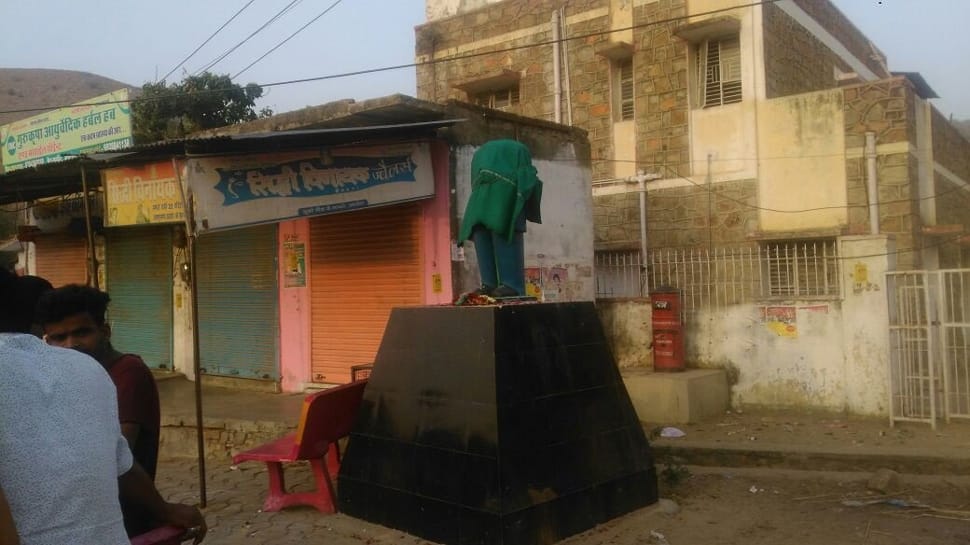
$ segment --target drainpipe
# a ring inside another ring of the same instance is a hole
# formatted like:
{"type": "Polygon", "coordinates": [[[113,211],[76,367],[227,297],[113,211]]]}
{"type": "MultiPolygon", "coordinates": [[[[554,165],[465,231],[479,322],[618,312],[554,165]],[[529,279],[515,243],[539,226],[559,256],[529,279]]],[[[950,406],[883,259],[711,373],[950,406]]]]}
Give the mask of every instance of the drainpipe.
{"type": "MultiPolygon", "coordinates": [[[[562,46],[563,74],[565,79],[564,88],[566,108],[566,124],[572,126],[571,90],[570,79],[570,68],[568,50],[568,44],[564,42],[562,46]]],[[[565,39],[566,35],[566,26],[567,22],[565,12],[565,4],[559,9],[560,17],[561,38],[565,39]]]]}
{"type": "Polygon", "coordinates": [[[660,175],[655,173],[647,174],[642,170],[639,170],[637,175],[629,177],[627,181],[636,181],[638,185],[640,216],[641,255],[641,262],[645,266],[648,248],[647,237],[647,218],[646,195],[646,181],[659,179],[660,175]]]}
{"type": "Polygon", "coordinates": [[[876,149],[875,132],[868,130],[865,134],[865,156],[867,163],[867,189],[869,205],[870,233],[874,235],[880,233],[879,218],[877,171],[876,159],[877,159],[876,149]]]}
{"type": "Polygon", "coordinates": [[[561,55],[560,50],[561,46],[560,42],[561,36],[560,30],[559,11],[557,10],[552,13],[551,23],[552,27],[553,53],[553,71],[555,95],[554,102],[554,119],[556,123],[561,123],[562,119],[562,111],[561,107],[562,93],[562,85],[560,73],[561,67],[561,55]]]}

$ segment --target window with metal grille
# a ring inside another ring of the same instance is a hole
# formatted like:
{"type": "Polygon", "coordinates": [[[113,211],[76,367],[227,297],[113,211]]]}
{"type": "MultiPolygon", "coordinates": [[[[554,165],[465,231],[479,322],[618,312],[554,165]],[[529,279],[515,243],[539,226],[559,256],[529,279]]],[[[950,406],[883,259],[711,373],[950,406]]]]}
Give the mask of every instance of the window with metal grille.
{"type": "Polygon", "coordinates": [[[511,106],[518,104],[520,100],[520,94],[518,85],[514,85],[509,87],[482,92],[475,94],[472,101],[477,105],[495,109],[505,109],[511,106]]]}
{"type": "Polygon", "coordinates": [[[614,109],[616,120],[621,121],[625,121],[634,119],[634,92],[633,63],[632,58],[626,58],[615,62],[613,67],[614,73],[614,92],[615,100],[614,109]]]}
{"type": "Polygon", "coordinates": [[[762,243],[762,260],[763,272],[762,295],[770,297],[831,297],[840,295],[839,261],[835,239],[775,241],[762,243]]]}
{"type": "Polygon", "coordinates": [[[697,93],[699,106],[704,108],[741,102],[742,96],[740,47],[739,37],[731,37],[701,42],[696,49],[696,63],[699,87],[697,93]]]}

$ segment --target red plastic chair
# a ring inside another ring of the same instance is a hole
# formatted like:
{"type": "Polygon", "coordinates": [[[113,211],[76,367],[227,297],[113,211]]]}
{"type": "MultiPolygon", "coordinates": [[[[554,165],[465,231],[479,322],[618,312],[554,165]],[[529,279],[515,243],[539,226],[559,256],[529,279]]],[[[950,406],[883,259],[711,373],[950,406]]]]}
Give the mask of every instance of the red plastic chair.
{"type": "Polygon", "coordinates": [[[323,513],[336,513],[335,494],[331,477],[339,471],[340,456],[338,440],[349,435],[361,402],[367,381],[363,380],[310,394],[304,399],[300,421],[296,433],[287,435],[281,438],[235,455],[232,460],[235,465],[245,461],[259,461],[267,464],[269,479],[269,491],[263,505],[263,511],[277,511],[293,505],[311,505],[323,513]],[[283,463],[293,462],[306,459],[311,466],[317,489],[311,492],[286,493],[283,463]]]}
{"type": "Polygon", "coordinates": [[[182,542],[192,540],[195,536],[189,532],[184,528],[173,526],[163,526],[152,530],[146,533],[138,535],[130,540],[131,545],[180,545],[182,542]]]}

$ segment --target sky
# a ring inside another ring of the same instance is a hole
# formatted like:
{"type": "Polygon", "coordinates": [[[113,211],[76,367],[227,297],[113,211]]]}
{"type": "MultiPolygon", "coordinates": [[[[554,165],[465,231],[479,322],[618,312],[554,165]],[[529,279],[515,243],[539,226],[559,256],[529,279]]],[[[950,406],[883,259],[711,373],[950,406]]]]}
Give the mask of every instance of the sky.
{"type": "MultiPolygon", "coordinates": [[[[0,66],[10,68],[54,68],[86,71],[136,86],[165,76],[250,0],[167,0],[163,2],[38,0],[18,4],[17,13],[7,16],[0,37],[0,66]]],[[[424,21],[424,0],[253,0],[237,17],[168,78],[169,83],[201,70],[292,3],[288,11],[211,67],[212,72],[234,75],[331,6],[330,10],[283,45],[234,79],[238,83],[274,83],[412,63],[414,59],[414,27],[424,21]]],[[[970,119],[970,30],[970,0],[832,0],[888,57],[891,71],[919,71],[941,98],[932,101],[941,112],[959,119],[970,119]]],[[[396,93],[415,95],[415,69],[405,68],[372,74],[269,87],[258,105],[282,112],[345,98],[360,100],[396,93]]],[[[8,11],[14,0],[0,0],[8,11]]]]}

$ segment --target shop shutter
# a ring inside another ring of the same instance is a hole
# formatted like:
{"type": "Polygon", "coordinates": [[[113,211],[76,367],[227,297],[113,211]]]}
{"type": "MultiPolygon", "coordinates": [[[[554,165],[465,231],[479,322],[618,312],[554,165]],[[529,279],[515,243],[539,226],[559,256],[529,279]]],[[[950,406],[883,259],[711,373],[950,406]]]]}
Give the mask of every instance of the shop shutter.
{"type": "Polygon", "coordinates": [[[106,244],[107,289],[111,297],[108,316],[112,331],[112,344],[120,352],[139,354],[150,368],[173,369],[172,353],[173,335],[172,285],[173,281],[172,232],[169,226],[112,229],[107,231],[106,244]]]}
{"type": "Polygon", "coordinates": [[[200,363],[203,373],[241,378],[279,380],[279,371],[277,362],[278,324],[277,302],[278,298],[276,258],[277,252],[277,229],[275,224],[201,235],[198,240],[197,272],[198,278],[199,335],[200,363]]]}
{"type": "Polygon", "coordinates": [[[49,234],[38,236],[35,242],[36,253],[35,257],[36,275],[46,279],[56,288],[68,284],[88,284],[87,263],[87,239],[83,236],[64,234],[49,234]]]}
{"type": "Polygon", "coordinates": [[[350,382],[350,366],[372,363],[380,343],[391,309],[398,306],[411,306],[424,304],[421,259],[420,230],[420,206],[408,204],[313,218],[310,224],[311,234],[310,271],[312,330],[311,340],[312,378],[313,382],[334,383],[350,382]]]}

